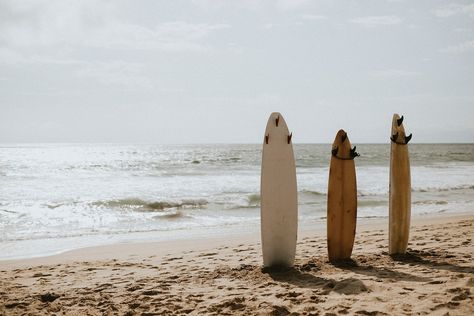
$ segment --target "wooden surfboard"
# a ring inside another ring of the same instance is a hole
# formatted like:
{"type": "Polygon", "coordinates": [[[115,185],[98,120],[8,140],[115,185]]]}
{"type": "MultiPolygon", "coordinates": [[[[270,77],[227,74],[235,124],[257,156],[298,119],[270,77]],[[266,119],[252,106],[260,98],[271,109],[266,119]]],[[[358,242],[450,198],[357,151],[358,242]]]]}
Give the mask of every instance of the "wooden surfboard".
{"type": "Polygon", "coordinates": [[[413,135],[406,136],[405,130],[403,124],[403,115],[401,118],[398,114],[394,114],[392,119],[391,136],[390,170],[389,193],[389,254],[402,254],[406,253],[408,242],[410,225],[411,209],[411,185],[410,166],[408,149],[407,145],[413,135]]]}
{"type": "Polygon", "coordinates": [[[354,158],[359,155],[355,152],[356,146],[351,150],[351,144],[345,131],[341,129],[338,132],[332,146],[332,155],[330,163],[328,186],[327,205],[327,240],[329,261],[334,261],[346,259],[350,258],[353,247],[356,229],[357,207],[357,191],[356,176],[354,158]]]}
{"type": "Polygon", "coordinates": [[[261,173],[261,230],[263,261],[264,267],[277,266],[293,266],[296,248],[298,215],[297,206],[297,191],[296,170],[291,138],[287,125],[281,114],[275,112],[270,115],[266,127],[263,145],[261,173]]]}

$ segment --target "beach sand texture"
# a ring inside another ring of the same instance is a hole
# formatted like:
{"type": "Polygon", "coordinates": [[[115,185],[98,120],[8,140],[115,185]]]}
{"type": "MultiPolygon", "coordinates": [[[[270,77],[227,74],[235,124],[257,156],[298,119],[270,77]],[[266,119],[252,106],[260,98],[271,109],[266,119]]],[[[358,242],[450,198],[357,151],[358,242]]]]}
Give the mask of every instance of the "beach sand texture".
{"type": "Polygon", "coordinates": [[[297,254],[294,268],[281,270],[262,270],[262,259],[257,237],[243,242],[234,239],[217,247],[201,240],[190,243],[187,251],[177,248],[167,254],[152,255],[157,252],[156,244],[139,244],[128,246],[128,253],[119,246],[106,249],[117,249],[102,258],[90,250],[83,250],[74,257],[67,253],[55,257],[0,262],[0,315],[179,315],[183,314],[240,315],[346,315],[474,315],[473,289],[474,281],[473,250],[474,216],[468,215],[461,217],[446,217],[441,220],[431,222],[422,218],[414,221],[407,255],[389,257],[386,225],[367,225],[358,228],[352,260],[335,265],[328,263],[325,232],[302,234],[297,247],[297,254]],[[194,243],[201,247],[190,247],[194,243]],[[141,249],[134,252],[129,249],[141,249]]]}

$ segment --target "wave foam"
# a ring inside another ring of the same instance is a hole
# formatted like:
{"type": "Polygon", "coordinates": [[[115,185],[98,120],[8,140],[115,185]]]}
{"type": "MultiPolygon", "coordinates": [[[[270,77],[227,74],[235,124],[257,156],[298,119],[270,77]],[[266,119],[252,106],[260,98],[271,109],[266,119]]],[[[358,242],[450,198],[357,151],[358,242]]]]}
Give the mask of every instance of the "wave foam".
{"type": "Polygon", "coordinates": [[[180,201],[153,201],[151,202],[143,200],[139,198],[127,198],[123,199],[104,201],[93,202],[95,206],[111,208],[131,209],[139,211],[149,212],[158,211],[162,211],[174,209],[197,208],[205,207],[208,203],[208,201],[201,199],[194,200],[192,199],[187,199],[180,201]]]}
{"type": "Polygon", "coordinates": [[[445,187],[434,187],[416,188],[412,188],[412,191],[415,192],[444,192],[448,191],[467,190],[474,190],[474,185],[457,185],[459,186],[445,187]]]}

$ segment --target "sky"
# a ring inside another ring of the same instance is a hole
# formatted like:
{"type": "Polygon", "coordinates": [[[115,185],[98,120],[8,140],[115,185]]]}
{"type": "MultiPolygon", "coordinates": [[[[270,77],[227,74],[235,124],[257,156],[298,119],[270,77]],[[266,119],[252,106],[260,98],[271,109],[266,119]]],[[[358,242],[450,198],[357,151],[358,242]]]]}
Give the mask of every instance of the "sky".
{"type": "Polygon", "coordinates": [[[294,143],[331,143],[340,127],[347,131],[352,143],[384,143],[389,141],[392,114],[405,115],[405,129],[413,135],[412,143],[474,142],[474,1],[416,0],[340,0],[261,0],[128,1],[8,0],[0,0],[0,142],[81,142],[170,143],[261,143],[270,112],[281,112],[294,136],[294,143]]]}

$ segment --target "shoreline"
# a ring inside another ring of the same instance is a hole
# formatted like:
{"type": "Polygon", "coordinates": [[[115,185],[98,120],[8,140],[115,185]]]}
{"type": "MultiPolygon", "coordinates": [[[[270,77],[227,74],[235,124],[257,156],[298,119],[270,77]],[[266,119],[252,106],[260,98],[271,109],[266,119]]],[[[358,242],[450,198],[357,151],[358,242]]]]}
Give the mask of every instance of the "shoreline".
{"type": "MultiPolygon", "coordinates": [[[[0,268],[18,265],[23,266],[29,264],[51,264],[86,259],[91,260],[124,259],[128,256],[143,256],[152,255],[161,256],[191,249],[193,246],[202,251],[208,247],[215,248],[223,245],[234,246],[243,242],[260,244],[260,229],[258,224],[251,231],[243,232],[238,232],[235,227],[218,231],[206,236],[200,231],[194,234],[189,234],[183,238],[176,237],[170,239],[147,241],[116,242],[75,248],[54,253],[8,259],[0,259],[0,268]]],[[[425,223],[434,224],[467,218],[474,215],[468,212],[462,213],[448,213],[426,214],[413,216],[411,220],[411,227],[415,227],[425,223]]],[[[358,242],[358,234],[363,231],[379,229],[384,230],[388,235],[388,217],[368,218],[358,219],[356,231],[355,242],[358,242]]],[[[298,228],[298,244],[302,239],[314,236],[321,237],[326,237],[326,224],[324,219],[310,224],[302,225],[298,228]]]]}

